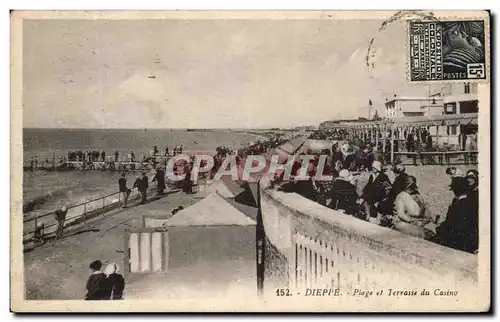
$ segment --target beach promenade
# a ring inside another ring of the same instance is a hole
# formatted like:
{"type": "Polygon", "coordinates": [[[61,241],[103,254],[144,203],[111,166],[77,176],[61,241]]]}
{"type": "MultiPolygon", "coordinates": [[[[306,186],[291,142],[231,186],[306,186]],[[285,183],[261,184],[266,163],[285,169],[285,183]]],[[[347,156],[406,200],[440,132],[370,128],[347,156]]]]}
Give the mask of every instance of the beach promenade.
{"type": "Polygon", "coordinates": [[[26,287],[26,299],[83,299],[86,293],[85,284],[90,272],[88,267],[91,262],[98,259],[104,262],[116,262],[121,268],[120,270],[123,274],[124,251],[124,233],[125,229],[142,228],[142,215],[171,214],[172,210],[180,206],[187,207],[199,201],[202,195],[196,194],[188,195],[180,192],[176,192],[151,201],[144,205],[133,204],[130,208],[125,209],[119,208],[94,219],[78,229],[66,233],[64,238],[52,241],[24,254],[26,287]]]}

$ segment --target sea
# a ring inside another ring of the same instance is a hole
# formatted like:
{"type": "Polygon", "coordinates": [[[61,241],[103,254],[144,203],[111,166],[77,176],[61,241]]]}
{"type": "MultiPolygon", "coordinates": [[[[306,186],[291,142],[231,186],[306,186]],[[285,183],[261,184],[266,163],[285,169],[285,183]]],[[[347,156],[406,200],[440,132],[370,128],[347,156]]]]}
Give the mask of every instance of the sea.
{"type": "MultiPolygon", "coordinates": [[[[183,145],[184,150],[196,152],[214,152],[217,146],[227,146],[235,149],[244,146],[263,138],[261,136],[241,131],[219,130],[194,130],[144,129],[23,129],[23,149],[24,165],[28,165],[32,158],[37,157],[39,163],[52,162],[53,157],[57,161],[71,151],[85,151],[89,150],[104,151],[109,157],[117,151],[121,160],[132,150],[138,159],[142,154],[149,155],[156,144],[161,154],[167,145],[171,151],[176,146],[183,145]]],[[[117,182],[120,174],[118,172],[94,170],[86,171],[77,170],[73,171],[50,171],[38,170],[23,172],[23,205],[38,200],[33,210],[24,215],[32,216],[52,211],[64,205],[73,205],[118,191],[117,182]]],[[[136,174],[131,173],[127,175],[129,185],[133,184],[136,174]]]]}

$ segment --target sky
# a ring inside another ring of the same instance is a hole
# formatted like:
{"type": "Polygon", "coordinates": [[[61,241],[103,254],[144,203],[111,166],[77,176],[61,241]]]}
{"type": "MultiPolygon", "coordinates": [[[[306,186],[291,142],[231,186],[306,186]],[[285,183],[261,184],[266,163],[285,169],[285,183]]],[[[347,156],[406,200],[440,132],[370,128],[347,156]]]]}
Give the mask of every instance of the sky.
{"type": "Polygon", "coordinates": [[[368,116],[368,102],[370,98],[382,116],[385,99],[398,95],[426,95],[429,87],[406,84],[406,27],[404,22],[396,21],[380,32],[381,20],[318,19],[314,20],[244,20],[202,19],[184,20],[164,19],[160,20],[24,20],[23,29],[23,127],[54,128],[240,128],[287,127],[305,125],[316,125],[325,120],[368,116]],[[373,67],[366,67],[366,57],[371,38],[375,38],[371,60],[373,67]]]}

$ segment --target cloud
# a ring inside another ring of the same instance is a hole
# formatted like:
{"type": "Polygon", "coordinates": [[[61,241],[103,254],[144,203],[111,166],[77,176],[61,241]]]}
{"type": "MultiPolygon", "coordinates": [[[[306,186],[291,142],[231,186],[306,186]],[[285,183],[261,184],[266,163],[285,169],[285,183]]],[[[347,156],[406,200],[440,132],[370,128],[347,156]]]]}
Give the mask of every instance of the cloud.
{"type": "Polygon", "coordinates": [[[406,33],[404,24],[393,23],[381,34],[377,30],[382,21],[364,20],[198,20],[114,21],[105,24],[101,21],[38,22],[25,28],[25,126],[108,127],[235,127],[286,126],[312,124],[337,117],[354,117],[367,115],[367,103],[370,97],[377,107],[383,106],[384,97],[393,93],[419,92],[406,86],[404,48],[406,33]],[[368,69],[364,60],[369,42],[376,35],[375,68],[368,69]],[[66,84],[60,80],[73,80],[66,84]]]}

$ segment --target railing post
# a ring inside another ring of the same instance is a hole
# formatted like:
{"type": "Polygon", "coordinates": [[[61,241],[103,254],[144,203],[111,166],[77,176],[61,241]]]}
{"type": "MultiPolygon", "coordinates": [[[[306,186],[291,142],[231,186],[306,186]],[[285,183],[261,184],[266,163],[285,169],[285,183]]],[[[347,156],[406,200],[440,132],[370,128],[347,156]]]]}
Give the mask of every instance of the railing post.
{"type": "Polygon", "coordinates": [[[38,220],[39,219],[35,218],[34,223],[35,224],[34,235],[36,235],[36,231],[38,226],[37,222],[38,224],[38,220]]]}
{"type": "Polygon", "coordinates": [[[391,122],[391,151],[390,160],[392,165],[394,162],[394,134],[395,136],[394,129],[394,123],[391,122]]]}

